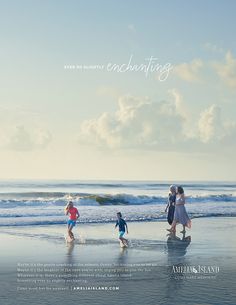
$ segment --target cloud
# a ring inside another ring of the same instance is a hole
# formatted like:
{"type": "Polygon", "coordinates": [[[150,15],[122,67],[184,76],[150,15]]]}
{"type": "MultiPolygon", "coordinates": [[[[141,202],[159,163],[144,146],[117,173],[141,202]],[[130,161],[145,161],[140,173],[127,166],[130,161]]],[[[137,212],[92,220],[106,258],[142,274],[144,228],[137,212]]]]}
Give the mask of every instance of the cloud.
{"type": "Polygon", "coordinates": [[[98,119],[87,120],[82,123],[80,133],[79,139],[85,143],[94,144],[101,147],[118,148],[137,148],[170,147],[179,139],[181,142],[183,135],[183,127],[185,119],[179,110],[177,103],[164,101],[158,102],[152,102],[147,98],[139,98],[128,95],[119,98],[118,103],[118,110],[114,113],[104,113],[97,118],[98,119]]]}
{"type": "Polygon", "coordinates": [[[173,151],[200,151],[210,149],[221,143],[235,144],[236,126],[235,122],[226,121],[222,118],[221,109],[217,105],[212,105],[201,112],[196,120],[188,119],[187,111],[185,111],[185,105],[182,97],[176,89],[170,91],[172,98],[168,101],[153,102],[146,98],[140,98],[128,95],[123,96],[118,99],[118,108],[116,112],[112,113],[105,112],[96,118],[84,121],[81,126],[79,134],[79,139],[80,143],[92,145],[100,148],[119,149],[152,150],[173,151]]]}
{"type": "Polygon", "coordinates": [[[26,129],[25,126],[21,125],[15,128],[13,132],[10,133],[10,135],[4,134],[4,138],[2,135],[2,142],[1,146],[8,149],[18,151],[28,151],[35,150],[44,149],[49,145],[52,140],[52,137],[49,131],[40,128],[38,129],[26,129]]]}
{"type": "Polygon", "coordinates": [[[200,77],[199,72],[202,67],[203,67],[203,63],[201,59],[195,59],[188,63],[183,63],[175,66],[173,71],[174,71],[175,74],[182,79],[188,82],[196,82],[200,81],[200,77]]]}
{"type": "Polygon", "coordinates": [[[213,67],[222,81],[228,86],[232,88],[236,88],[236,59],[235,59],[230,51],[228,51],[225,56],[225,58],[224,62],[219,63],[213,63],[213,67]]]}
{"type": "Polygon", "coordinates": [[[213,140],[217,140],[221,139],[223,135],[222,125],[221,114],[221,108],[215,105],[212,105],[212,106],[202,112],[198,123],[199,133],[200,140],[205,143],[209,142],[213,140]]]}
{"type": "Polygon", "coordinates": [[[175,105],[176,109],[176,111],[182,115],[187,121],[189,114],[186,104],[184,102],[183,97],[180,93],[176,88],[173,89],[171,89],[168,91],[174,100],[173,101],[175,105]]]}
{"type": "Polygon", "coordinates": [[[198,124],[199,136],[200,140],[204,143],[222,143],[227,142],[232,140],[235,145],[235,140],[236,126],[235,122],[226,121],[222,119],[222,112],[220,107],[215,105],[211,105],[210,107],[205,110],[200,114],[200,118],[198,124]]]}

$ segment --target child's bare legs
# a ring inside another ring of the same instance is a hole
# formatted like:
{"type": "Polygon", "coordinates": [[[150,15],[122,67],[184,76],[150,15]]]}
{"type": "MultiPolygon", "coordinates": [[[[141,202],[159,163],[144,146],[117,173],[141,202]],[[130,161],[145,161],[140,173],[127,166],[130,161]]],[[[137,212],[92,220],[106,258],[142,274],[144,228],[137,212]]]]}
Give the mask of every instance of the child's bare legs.
{"type": "Polygon", "coordinates": [[[74,234],[72,232],[73,226],[68,226],[68,234],[71,239],[74,239],[74,234]]]}
{"type": "Polygon", "coordinates": [[[122,237],[119,237],[119,240],[124,244],[122,245],[127,245],[128,244],[128,240],[122,237]]]}

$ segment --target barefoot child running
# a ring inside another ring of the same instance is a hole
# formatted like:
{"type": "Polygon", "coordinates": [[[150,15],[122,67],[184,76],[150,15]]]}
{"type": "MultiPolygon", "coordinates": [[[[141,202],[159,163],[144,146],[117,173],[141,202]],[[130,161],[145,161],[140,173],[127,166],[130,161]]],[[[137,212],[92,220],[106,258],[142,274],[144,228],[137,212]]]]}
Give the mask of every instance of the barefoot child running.
{"type": "Polygon", "coordinates": [[[123,245],[127,247],[128,245],[128,240],[123,237],[126,231],[127,235],[128,233],[128,227],[126,222],[122,217],[122,215],[119,211],[117,214],[117,221],[115,227],[115,229],[118,225],[119,227],[119,239],[123,245]]]}
{"type": "Polygon", "coordinates": [[[72,232],[73,227],[76,225],[76,221],[79,217],[80,215],[76,207],[73,206],[73,202],[71,201],[70,201],[65,208],[65,214],[70,216],[69,217],[67,224],[68,224],[68,235],[73,242],[74,238],[75,240],[74,235],[72,232]]]}

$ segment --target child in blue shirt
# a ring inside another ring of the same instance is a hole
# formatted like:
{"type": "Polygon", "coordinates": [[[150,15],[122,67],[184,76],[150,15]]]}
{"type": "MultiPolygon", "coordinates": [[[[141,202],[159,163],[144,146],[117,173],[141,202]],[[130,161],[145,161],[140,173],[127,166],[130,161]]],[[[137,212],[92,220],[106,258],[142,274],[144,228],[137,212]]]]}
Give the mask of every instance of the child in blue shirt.
{"type": "Polygon", "coordinates": [[[126,222],[122,217],[122,215],[119,211],[117,214],[117,221],[115,227],[115,229],[118,225],[119,227],[119,239],[122,243],[124,246],[128,246],[128,240],[123,237],[126,231],[127,235],[128,233],[128,227],[126,222]]]}

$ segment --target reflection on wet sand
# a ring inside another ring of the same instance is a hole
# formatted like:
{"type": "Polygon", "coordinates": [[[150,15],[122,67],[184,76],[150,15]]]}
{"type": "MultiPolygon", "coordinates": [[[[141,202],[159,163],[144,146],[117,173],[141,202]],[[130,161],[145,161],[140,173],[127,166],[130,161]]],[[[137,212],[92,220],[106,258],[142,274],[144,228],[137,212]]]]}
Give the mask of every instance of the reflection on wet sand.
{"type": "Polygon", "coordinates": [[[166,277],[167,275],[166,288],[166,295],[165,299],[172,303],[172,298],[175,298],[174,297],[182,287],[184,282],[184,278],[182,273],[178,274],[178,279],[173,272],[173,266],[178,265],[178,266],[183,265],[187,265],[188,263],[186,258],[187,250],[187,249],[191,242],[191,236],[187,236],[187,238],[185,233],[182,234],[182,237],[178,237],[175,233],[171,233],[166,236],[168,236],[167,241],[167,253],[168,255],[167,260],[168,264],[167,271],[166,277]]]}
{"type": "Polygon", "coordinates": [[[66,243],[67,247],[67,256],[68,260],[71,260],[72,258],[73,251],[75,246],[74,242],[68,242],[66,243]]]}
{"type": "Polygon", "coordinates": [[[166,236],[168,236],[167,241],[168,261],[171,264],[176,263],[181,263],[184,258],[184,257],[187,252],[187,247],[190,245],[191,241],[191,236],[187,236],[187,238],[185,233],[182,234],[182,238],[176,236],[176,233],[171,233],[166,236]]]}

